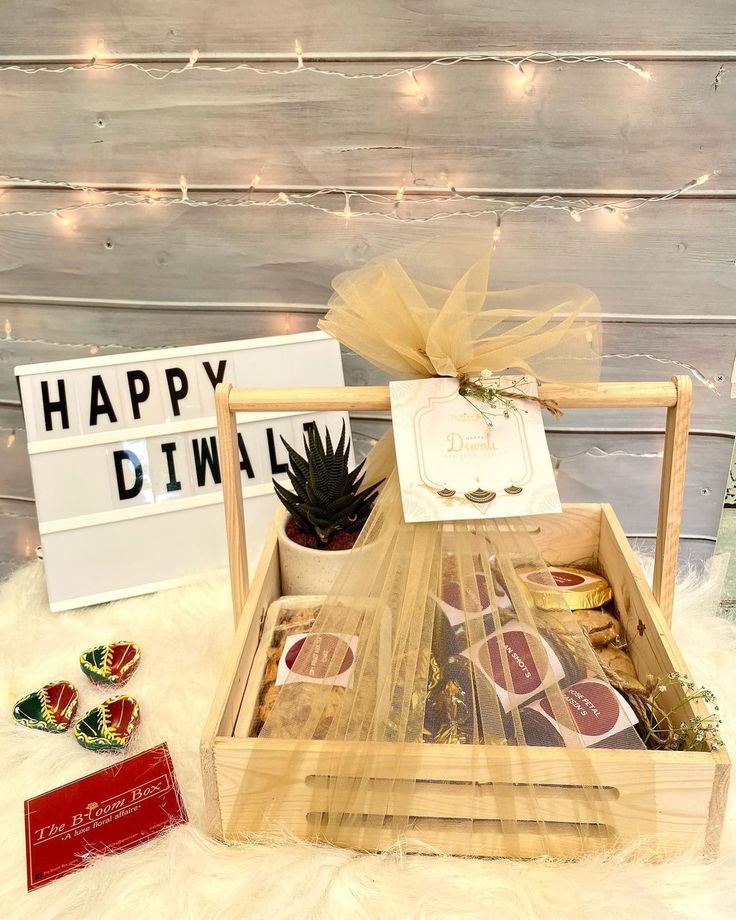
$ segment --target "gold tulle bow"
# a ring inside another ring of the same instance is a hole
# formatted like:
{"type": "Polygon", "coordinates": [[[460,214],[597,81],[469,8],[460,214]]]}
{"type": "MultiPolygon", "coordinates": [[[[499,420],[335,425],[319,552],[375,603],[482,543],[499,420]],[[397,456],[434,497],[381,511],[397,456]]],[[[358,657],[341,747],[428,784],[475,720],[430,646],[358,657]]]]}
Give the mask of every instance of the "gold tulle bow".
{"type": "Polygon", "coordinates": [[[467,239],[452,244],[439,239],[372,260],[363,267],[340,274],[332,281],[335,292],[329,303],[330,310],[318,326],[394,378],[477,375],[482,371],[520,370],[546,382],[593,385],[600,379],[600,305],[594,292],[575,284],[547,283],[500,291],[488,291],[491,252],[485,243],[467,239]]]}

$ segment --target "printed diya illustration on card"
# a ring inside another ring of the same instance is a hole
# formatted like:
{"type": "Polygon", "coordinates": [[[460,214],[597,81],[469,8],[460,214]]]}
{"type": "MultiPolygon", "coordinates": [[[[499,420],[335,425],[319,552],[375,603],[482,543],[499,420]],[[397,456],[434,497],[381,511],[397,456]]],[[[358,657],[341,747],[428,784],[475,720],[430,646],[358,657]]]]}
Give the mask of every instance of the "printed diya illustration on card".
{"type": "Polygon", "coordinates": [[[390,394],[395,443],[405,522],[409,523],[507,517],[561,512],[561,506],[544,429],[536,381],[524,375],[497,376],[484,372],[480,377],[461,381],[452,377],[390,382],[390,394]]]}

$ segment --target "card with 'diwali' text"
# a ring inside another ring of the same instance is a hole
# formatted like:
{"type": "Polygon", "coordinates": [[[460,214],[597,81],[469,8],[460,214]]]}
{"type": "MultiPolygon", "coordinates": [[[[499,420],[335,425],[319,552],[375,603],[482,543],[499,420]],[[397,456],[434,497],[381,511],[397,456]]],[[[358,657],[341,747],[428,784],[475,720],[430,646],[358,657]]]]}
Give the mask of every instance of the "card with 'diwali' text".
{"type": "Polygon", "coordinates": [[[476,520],[560,512],[561,506],[543,424],[536,381],[523,375],[486,377],[461,385],[455,377],[390,382],[392,417],[404,516],[406,523],[433,521],[476,520]]]}

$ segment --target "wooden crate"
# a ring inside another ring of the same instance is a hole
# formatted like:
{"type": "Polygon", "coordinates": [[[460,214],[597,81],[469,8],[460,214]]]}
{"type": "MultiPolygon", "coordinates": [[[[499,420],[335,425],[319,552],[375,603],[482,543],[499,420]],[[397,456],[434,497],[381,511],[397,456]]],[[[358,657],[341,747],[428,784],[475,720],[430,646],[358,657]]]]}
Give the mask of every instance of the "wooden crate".
{"type": "MultiPolygon", "coordinates": [[[[412,836],[423,843],[459,855],[534,857],[540,855],[575,856],[646,838],[663,853],[693,848],[712,856],[718,852],[731,764],[726,752],[666,752],[593,749],[584,752],[555,748],[484,748],[482,758],[463,745],[360,745],[360,771],[379,782],[406,771],[412,793],[391,797],[393,814],[414,816],[412,836]],[[472,834],[460,809],[467,797],[458,795],[458,784],[476,783],[472,834]],[[592,791],[579,785],[579,757],[593,765],[599,786],[592,791]],[[605,797],[605,812],[616,822],[617,834],[597,823],[595,796],[605,797]],[[500,795],[515,796],[515,825],[510,828],[500,795]],[[533,787],[533,795],[520,795],[519,785],[533,787]]],[[[263,828],[263,812],[271,806],[269,829],[280,825],[301,838],[318,838],[330,780],[339,757],[342,769],[352,753],[348,742],[284,741],[248,737],[262,670],[253,665],[266,611],[282,593],[275,521],[249,588],[233,413],[257,408],[282,409],[307,402],[311,409],[386,408],[388,395],[380,388],[302,392],[234,390],[218,387],[218,419],[236,631],[204,733],[201,751],[209,830],[216,838],[231,839],[263,828]],[[271,805],[275,788],[279,804],[275,811],[271,805]],[[248,770],[247,793],[242,785],[248,770]]],[[[641,676],[688,672],[669,630],[682,496],[689,402],[689,378],[676,378],[669,384],[603,385],[596,392],[544,387],[543,396],[555,395],[563,405],[660,405],[668,408],[654,584],[658,605],[610,504],[565,504],[563,514],[526,518],[530,530],[548,564],[583,562],[597,566],[610,581],[635,665],[641,676]]],[[[340,843],[362,849],[380,849],[393,842],[394,829],[359,817],[341,833],[340,843]]],[[[707,714],[704,704],[697,701],[682,708],[682,719],[707,714]]]]}

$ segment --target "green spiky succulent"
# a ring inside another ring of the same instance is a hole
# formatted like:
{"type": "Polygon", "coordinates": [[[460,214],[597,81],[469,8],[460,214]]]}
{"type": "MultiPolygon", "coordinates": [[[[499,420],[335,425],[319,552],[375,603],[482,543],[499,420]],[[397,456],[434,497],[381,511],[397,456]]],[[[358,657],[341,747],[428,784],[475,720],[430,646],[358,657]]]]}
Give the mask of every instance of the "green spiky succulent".
{"type": "Polygon", "coordinates": [[[324,443],[316,425],[310,425],[304,436],[305,458],[281,437],[290,459],[288,474],[294,493],[274,480],[274,487],[277,495],[301,530],[308,534],[314,534],[321,543],[326,543],[338,531],[356,532],[362,528],[370,513],[380,482],[361,489],[364,478],[364,461],[352,470],[348,469],[350,446],[344,421],[339,440],[335,447],[327,430],[324,443]]]}

